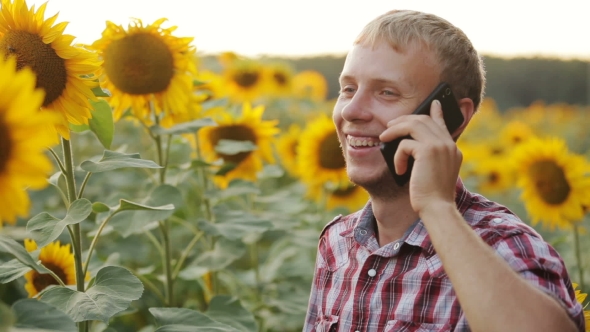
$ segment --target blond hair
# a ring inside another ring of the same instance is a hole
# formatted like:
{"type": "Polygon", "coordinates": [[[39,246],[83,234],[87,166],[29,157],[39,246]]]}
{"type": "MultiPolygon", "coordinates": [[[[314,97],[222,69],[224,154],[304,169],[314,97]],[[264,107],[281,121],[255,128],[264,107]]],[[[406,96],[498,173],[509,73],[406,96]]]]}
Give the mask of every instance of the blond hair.
{"type": "Polygon", "coordinates": [[[435,15],[409,10],[395,10],[383,14],[367,24],[353,44],[374,44],[381,41],[386,41],[397,51],[402,51],[414,45],[421,45],[433,52],[439,64],[441,71],[441,80],[450,84],[458,100],[466,97],[472,99],[476,111],[483,99],[485,84],[485,72],[481,58],[464,32],[449,22],[435,15]]]}

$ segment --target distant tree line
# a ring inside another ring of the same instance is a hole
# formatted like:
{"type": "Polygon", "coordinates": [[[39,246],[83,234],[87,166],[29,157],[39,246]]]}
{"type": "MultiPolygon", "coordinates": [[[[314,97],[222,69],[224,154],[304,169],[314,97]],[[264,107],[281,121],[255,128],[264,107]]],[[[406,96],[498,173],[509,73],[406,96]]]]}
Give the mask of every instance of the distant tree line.
{"type": "MultiPolygon", "coordinates": [[[[514,107],[525,107],[536,101],[541,100],[548,104],[557,103],[566,103],[576,105],[590,105],[590,62],[579,60],[566,60],[543,58],[505,58],[489,56],[484,56],[487,80],[486,96],[494,99],[501,111],[514,107]]],[[[291,63],[296,72],[311,69],[322,73],[326,78],[329,86],[328,93],[328,98],[335,98],[339,92],[338,79],[345,60],[345,56],[317,56],[313,57],[288,58],[262,57],[262,61],[282,61],[291,63]]],[[[222,70],[214,56],[203,56],[200,61],[204,66],[216,71],[222,70]]]]}
{"type": "MultiPolygon", "coordinates": [[[[562,102],[579,105],[590,105],[590,62],[578,60],[565,60],[541,58],[514,58],[510,59],[497,57],[485,56],[484,61],[486,69],[487,83],[486,96],[494,99],[500,110],[505,110],[511,107],[518,107],[527,106],[538,100],[542,100],[549,104],[562,102]]],[[[344,57],[323,56],[319,57],[288,59],[283,59],[291,62],[296,70],[312,69],[323,73],[328,81],[329,85],[329,98],[336,97],[339,89],[338,80],[344,61],[344,57]]]]}

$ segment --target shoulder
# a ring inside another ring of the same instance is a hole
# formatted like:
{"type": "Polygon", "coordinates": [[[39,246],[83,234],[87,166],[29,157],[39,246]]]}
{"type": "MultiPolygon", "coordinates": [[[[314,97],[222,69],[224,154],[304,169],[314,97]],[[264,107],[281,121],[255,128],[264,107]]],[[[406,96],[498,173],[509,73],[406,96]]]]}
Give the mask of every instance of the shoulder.
{"type": "Polygon", "coordinates": [[[463,217],[470,225],[488,244],[493,245],[495,241],[505,238],[522,235],[543,241],[541,235],[530,226],[525,223],[515,214],[505,206],[490,200],[478,194],[471,194],[471,199],[469,200],[467,208],[463,212],[463,217]]]}
{"type": "Polygon", "coordinates": [[[340,214],[336,216],[329,222],[325,225],[320,234],[320,239],[328,236],[331,234],[339,234],[339,233],[352,228],[357,219],[361,212],[362,211],[357,211],[357,212],[344,216],[340,214]]]}

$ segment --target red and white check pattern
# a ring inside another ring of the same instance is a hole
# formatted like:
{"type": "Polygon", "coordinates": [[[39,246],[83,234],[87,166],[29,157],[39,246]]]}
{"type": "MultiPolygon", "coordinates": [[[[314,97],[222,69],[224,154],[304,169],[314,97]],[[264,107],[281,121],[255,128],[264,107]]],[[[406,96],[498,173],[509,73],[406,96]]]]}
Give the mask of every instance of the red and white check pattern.
{"type": "MultiPolygon", "coordinates": [[[[339,216],[326,226],[320,237],[314,277],[304,331],[360,331],[364,332],[413,331],[470,331],[463,312],[440,260],[433,248],[426,230],[421,220],[416,221],[400,240],[379,247],[374,234],[374,218],[370,202],[361,210],[345,217],[339,216]]],[[[559,300],[569,313],[581,331],[585,331],[582,306],[576,301],[571,283],[563,262],[558,253],[542,239],[540,235],[521,221],[508,209],[479,195],[470,193],[459,179],[457,183],[457,207],[474,231],[501,256],[522,276],[559,300]]],[[[487,286],[482,284],[482,291],[487,286]]]]}

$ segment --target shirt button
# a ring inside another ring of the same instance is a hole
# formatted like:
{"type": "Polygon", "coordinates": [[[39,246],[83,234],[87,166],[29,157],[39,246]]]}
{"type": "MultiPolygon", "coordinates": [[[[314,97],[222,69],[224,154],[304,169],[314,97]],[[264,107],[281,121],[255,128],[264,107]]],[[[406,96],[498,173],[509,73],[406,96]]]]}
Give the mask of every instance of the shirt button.
{"type": "Polygon", "coordinates": [[[376,276],[376,271],[375,269],[371,269],[368,271],[368,275],[371,277],[372,277],[376,276]]]}
{"type": "Polygon", "coordinates": [[[360,228],[359,233],[364,236],[365,234],[366,236],[367,232],[365,229],[361,229],[360,228]]]}
{"type": "Polygon", "coordinates": [[[395,250],[399,249],[400,245],[399,241],[398,243],[395,243],[394,247],[394,251],[395,250]]]}

